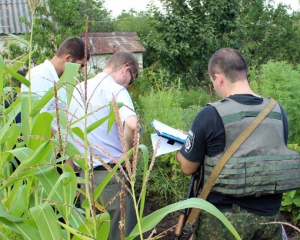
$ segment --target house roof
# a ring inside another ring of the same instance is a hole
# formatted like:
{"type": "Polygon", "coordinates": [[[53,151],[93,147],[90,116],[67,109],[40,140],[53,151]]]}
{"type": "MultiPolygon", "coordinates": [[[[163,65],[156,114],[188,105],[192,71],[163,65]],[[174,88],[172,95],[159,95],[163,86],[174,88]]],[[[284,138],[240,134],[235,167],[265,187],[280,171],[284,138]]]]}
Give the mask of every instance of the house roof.
{"type": "Polygon", "coordinates": [[[19,18],[22,17],[26,18],[26,19],[30,20],[31,17],[30,12],[28,6],[28,0],[0,0],[0,34],[20,34],[24,32],[28,32],[30,31],[29,27],[25,24],[20,22],[19,18]]]}
{"type": "MultiPolygon", "coordinates": [[[[145,52],[146,50],[141,44],[138,40],[138,35],[134,32],[100,32],[96,33],[88,33],[88,45],[90,45],[90,52],[92,55],[105,54],[112,54],[116,52],[125,51],[126,51],[134,53],[145,52]]],[[[80,37],[84,38],[84,34],[80,37]]]]}

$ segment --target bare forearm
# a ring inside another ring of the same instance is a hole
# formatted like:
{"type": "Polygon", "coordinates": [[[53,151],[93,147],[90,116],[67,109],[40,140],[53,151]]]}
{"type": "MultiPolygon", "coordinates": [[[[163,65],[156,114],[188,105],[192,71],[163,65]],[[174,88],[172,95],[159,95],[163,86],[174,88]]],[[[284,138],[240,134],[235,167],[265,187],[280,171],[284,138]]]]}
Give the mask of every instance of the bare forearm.
{"type": "Polygon", "coordinates": [[[124,133],[126,146],[126,150],[128,151],[133,147],[134,137],[134,131],[137,130],[138,126],[138,121],[136,116],[130,116],[125,120],[124,127],[124,133]]]}
{"type": "Polygon", "coordinates": [[[184,173],[187,175],[190,175],[196,172],[200,165],[200,162],[193,162],[189,161],[182,156],[180,152],[181,151],[178,151],[176,156],[177,160],[178,161],[183,172],[184,173]]]}
{"type": "Polygon", "coordinates": [[[134,130],[130,129],[130,128],[125,126],[124,133],[126,148],[127,152],[128,151],[133,147],[134,137],[134,130]]]}

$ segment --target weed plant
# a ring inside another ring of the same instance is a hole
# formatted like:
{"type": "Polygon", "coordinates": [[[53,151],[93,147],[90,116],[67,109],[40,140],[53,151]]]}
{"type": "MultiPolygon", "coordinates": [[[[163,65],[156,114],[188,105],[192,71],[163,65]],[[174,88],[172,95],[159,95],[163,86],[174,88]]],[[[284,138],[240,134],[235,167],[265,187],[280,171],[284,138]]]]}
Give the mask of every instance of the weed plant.
{"type": "MultiPolygon", "coordinates": [[[[161,71],[160,76],[162,79],[159,79],[155,82],[148,95],[142,96],[139,97],[139,108],[142,110],[141,115],[141,120],[143,127],[143,132],[141,138],[141,142],[146,145],[149,149],[153,149],[150,136],[155,132],[149,123],[155,119],[156,119],[177,129],[188,131],[195,116],[201,108],[199,103],[208,99],[204,92],[193,90],[190,92],[181,88],[180,79],[174,80],[172,86],[166,85],[164,79],[167,79],[169,75],[163,76],[161,71]],[[185,97],[189,100],[184,102],[185,97]]],[[[186,195],[189,182],[189,178],[183,174],[176,159],[176,151],[156,158],[155,165],[150,176],[147,196],[162,206],[184,199],[186,195]]]]}
{"type": "MultiPolygon", "coordinates": [[[[289,132],[288,147],[299,152],[298,144],[300,143],[300,124],[299,120],[300,116],[300,103],[297,97],[300,91],[300,87],[299,83],[300,77],[300,66],[294,67],[286,62],[273,62],[271,61],[262,66],[259,72],[253,70],[251,76],[250,84],[254,91],[265,97],[272,97],[284,107],[289,121],[289,132]]],[[[282,194],[283,198],[280,210],[289,213],[293,224],[299,226],[300,216],[300,190],[296,190],[282,194]]]]}
{"type": "Polygon", "coordinates": [[[300,114],[299,110],[300,108],[300,102],[297,97],[300,91],[300,86],[299,82],[300,78],[300,65],[295,69],[294,67],[286,62],[273,62],[271,61],[261,67],[260,73],[255,79],[251,80],[251,86],[255,92],[265,97],[272,97],[282,105],[286,111],[289,123],[289,143],[300,143],[300,120],[299,122],[300,114]]]}

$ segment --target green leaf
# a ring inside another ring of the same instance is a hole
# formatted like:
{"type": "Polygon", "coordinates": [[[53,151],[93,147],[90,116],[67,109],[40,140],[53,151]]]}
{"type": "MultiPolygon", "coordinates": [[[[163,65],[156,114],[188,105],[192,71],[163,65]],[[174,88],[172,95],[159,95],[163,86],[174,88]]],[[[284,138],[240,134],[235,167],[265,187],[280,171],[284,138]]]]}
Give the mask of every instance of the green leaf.
{"type": "MultiPolygon", "coordinates": [[[[79,157],[82,156],[82,153],[78,151],[78,150],[72,143],[68,142],[67,141],[66,149],[66,153],[72,160],[78,164],[81,169],[86,170],[88,167],[89,166],[85,164],[85,160],[84,157],[79,157]],[[72,157],[75,156],[77,157],[72,157]]],[[[58,145],[60,145],[57,142],[55,143],[58,145]]]]}
{"type": "Polygon", "coordinates": [[[87,235],[83,235],[82,232],[80,232],[73,228],[68,225],[67,225],[63,223],[59,222],[59,224],[69,232],[73,234],[75,236],[71,239],[74,240],[76,239],[81,240],[93,240],[96,238],[85,236],[87,235]]]}
{"type": "Polygon", "coordinates": [[[107,132],[108,134],[114,124],[115,122],[115,116],[113,107],[113,103],[111,101],[110,103],[110,113],[114,113],[113,114],[109,114],[109,117],[108,124],[107,132]]]}
{"type": "MultiPolygon", "coordinates": [[[[108,174],[101,182],[96,188],[94,192],[94,199],[96,202],[96,200],[99,196],[110,180],[116,172],[118,170],[118,166],[117,165],[112,169],[113,171],[108,174]]],[[[82,204],[83,207],[88,207],[89,204],[87,199],[85,199],[82,204]]],[[[133,153],[133,149],[132,149],[126,153],[129,158],[133,153]]],[[[126,159],[124,155],[119,161],[120,164],[122,164],[125,160],[126,159]]]]}
{"type": "MultiPolygon", "coordinates": [[[[208,202],[202,199],[198,198],[189,198],[191,199],[184,200],[170,205],[160,209],[156,211],[141,219],[141,225],[143,233],[148,231],[152,229],[168,214],[182,209],[191,208],[199,208],[203,211],[206,211],[219,219],[237,239],[241,239],[239,235],[232,225],[228,220],[215,206],[208,202]]],[[[130,240],[139,235],[138,225],[132,231],[129,236],[124,239],[126,240],[130,240]]]]}
{"type": "Polygon", "coordinates": [[[76,78],[78,74],[78,71],[80,67],[80,64],[73,63],[67,62],[66,64],[64,73],[61,78],[61,82],[65,82],[64,84],[66,88],[67,94],[67,107],[70,104],[74,88],[74,87],[76,84],[77,83],[76,78]]]}
{"type": "Polygon", "coordinates": [[[31,133],[32,137],[30,139],[28,143],[28,147],[33,150],[37,149],[38,147],[47,141],[51,138],[51,125],[53,118],[54,117],[50,114],[46,112],[44,112],[39,115],[34,124],[31,133]]]}
{"type": "Polygon", "coordinates": [[[31,214],[35,222],[41,237],[41,239],[48,240],[66,239],[59,224],[58,223],[56,215],[53,210],[52,206],[46,202],[46,206],[42,207],[41,205],[36,206],[30,209],[31,214]]]}
{"type": "Polygon", "coordinates": [[[28,87],[30,86],[30,82],[24,77],[16,72],[12,70],[5,65],[4,66],[4,70],[5,70],[9,73],[15,78],[23,84],[27,86],[28,87]]]}
{"type": "Polygon", "coordinates": [[[29,99],[29,94],[26,92],[22,92],[21,95],[21,109],[22,109],[21,113],[21,117],[22,121],[21,120],[22,132],[23,137],[24,135],[24,140],[23,140],[27,145],[29,140],[28,137],[30,135],[31,127],[32,127],[34,118],[31,118],[29,115],[30,110],[34,104],[38,101],[39,97],[37,95],[33,94],[32,93],[30,98],[29,99]]]}
{"type": "Polygon", "coordinates": [[[2,205],[0,205],[0,216],[1,220],[3,218],[11,222],[22,222],[25,220],[22,218],[16,217],[8,213],[2,205]]]}
{"type": "Polygon", "coordinates": [[[77,136],[83,140],[84,140],[84,134],[82,130],[78,127],[74,127],[73,129],[72,127],[72,132],[76,134],[77,136]]]}
{"type": "Polygon", "coordinates": [[[76,176],[74,181],[73,176],[71,182],[72,186],[70,186],[71,190],[69,190],[65,193],[63,192],[67,189],[62,186],[64,184],[57,184],[59,179],[59,175],[57,171],[52,167],[41,167],[34,173],[39,180],[47,197],[51,196],[51,200],[57,201],[56,207],[63,216],[64,219],[68,219],[71,225],[78,228],[82,222],[81,216],[78,216],[74,209],[73,209],[66,205],[67,209],[63,205],[64,201],[68,201],[70,203],[71,196],[74,201],[74,195],[73,191],[76,191],[77,187],[75,186],[76,176]],[[58,190],[52,192],[55,187],[58,190]]]}
{"type": "MultiPolygon", "coordinates": [[[[69,206],[73,204],[76,195],[77,185],[76,176],[74,172],[71,167],[66,165],[66,171],[61,174],[60,174],[58,179],[54,185],[51,185],[51,188],[48,190],[52,190],[48,193],[47,200],[51,200],[53,195],[56,194],[60,194],[62,198],[59,198],[55,197],[55,200],[59,200],[63,202],[65,204],[69,205],[69,206]]],[[[67,206],[66,211],[68,211],[69,207],[68,208],[67,206]]]]}
{"type": "Polygon", "coordinates": [[[2,183],[2,187],[0,189],[1,190],[8,186],[12,185],[15,182],[26,177],[27,177],[33,173],[37,167],[36,165],[39,164],[43,163],[49,153],[53,148],[51,144],[49,142],[45,142],[47,143],[42,144],[39,148],[31,153],[28,157],[24,159],[14,172],[12,176],[11,175],[9,179],[2,183]]]}
{"type": "Polygon", "coordinates": [[[34,228],[25,222],[13,222],[6,220],[8,219],[0,218],[0,221],[1,225],[7,226],[8,228],[17,233],[22,235],[24,239],[29,240],[41,240],[41,237],[38,231],[34,228]]]}
{"type": "Polygon", "coordinates": [[[293,203],[298,207],[300,207],[300,197],[296,197],[293,199],[293,203]]]}
{"type": "Polygon", "coordinates": [[[8,154],[12,154],[14,156],[19,160],[22,162],[23,161],[31,154],[34,152],[30,149],[26,147],[22,147],[24,148],[17,148],[6,152],[0,153],[0,156],[4,156],[8,154]]]}
{"type": "Polygon", "coordinates": [[[21,98],[20,96],[18,97],[10,104],[8,108],[7,108],[3,111],[3,115],[8,116],[13,112],[12,116],[11,117],[15,118],[17,114],[21,111],[21,107],[20,102],[21,102],[21,98]]]}
{"type": "Polygon", "coordinates": [[[61,224],[63,227],[73,234],[75,236],[71,239],[73,240],[90,239],[95,239],[93,238],[86,237],[92,234],[89,233],[95,234],[94,231],[96,230],[96,239],[103,240],[108,238],[110,226],[110,218],[109,213],[105,212],[96,216],[96,228],[95,230],[94,227],[92,223],[94,221],[90,218],[85,220],[83,224],[80,226],[78,230],[71,228],[68,226],[62,223],[61,224]]]}
{"type": "Polygon", "coordinates": [[[4,74],[3,69],[4,71],[4,65],[5,67],[4,63],[3,58],[0,54],[0,93],[2,96],[3,90],[4,74]]]}
{"type": "Polygon", "coordinates": [[[10,194],[5,203],[5,206],[7,206],[9,210],[10,213],[14,216],[22,217],[21,216],[25,213],[27,216],[27,196],[26,187],[27,186],[23,185],[22,179],[14,184],[14,186],[10,194]]]}
{"type": "Polygon", "coordinates": [[[144,145],[139,145],[139,147],[141,150],[143,154],[143,158],[145,162],[144,161],[143,179],[143,185],[141,186],[144,186],[141,193],[140,194],[141,201],[140,202],[140,208],[139,212],[140,216],[138,217],[142,218],[143,214],[146,197],[146,195],[147,183],[148,179],[146,178],[148,170],[149,163],[148,165],[149,159],[149,153],[147,147],[144,145]]]}
{"type": "Polygon", "coordinates": [[[8,34],[8,35],[21,43],[27,46],[29,46],[29,42],[23,38],[16,35],[10,34],[8,34]]]}
{"type": "Polygon", "coordinates": [[[15,124],[11,125],[11,122],[7,122],[7,124],[0,129],[0,144],[6,143],[6,141],[10,138],[11,138],[15,139],[19,137],[20,131],[21,131],[20,126],[15,124]]]}
{"type": "MultiPolygon", "coordinates": [[[[30,54],[27,54],[24,56],[20,59],[19,58],[16,62],[15,61],[11,67],[10,65],[10,69],[16,72],[17,74],[17,75],[13,77],[20,82],[25,79],[24,78],[24,77],[18,73],[17,72],[18,70],[23,68],[24,64],[28,61],[30,54]]],[[[32,50],[31,55],[35,52],[33,51],[32,50]]]]}
{"type": "Polygon", "coordinates": [[[109,118],[111,114],[109,114],[109,115],[99,120],[98,120],[86,128],[86,130],[87,134],[91,132],[95,129],[101,125],[108,119],[109,119],[109,118]]]}

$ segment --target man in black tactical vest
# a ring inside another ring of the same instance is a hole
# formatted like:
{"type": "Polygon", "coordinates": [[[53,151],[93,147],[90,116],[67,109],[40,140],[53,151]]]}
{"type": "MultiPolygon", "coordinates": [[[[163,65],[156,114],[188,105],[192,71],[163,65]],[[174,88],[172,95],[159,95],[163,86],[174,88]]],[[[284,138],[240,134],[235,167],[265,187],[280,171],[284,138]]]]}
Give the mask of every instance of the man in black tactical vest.
{"type": "MultiPolygon", "coordinates": [[[[281,225],[277,224],[269,225],[260,225],[266,222],[278,221],[280,217],[279,211],[283,192],[300,188],[300,165],[299,154],[287,148],[288,130],[288,123],[286,114],[282,106],[277,103],[271,111],[258,126],[233,154],[225,164],[213,185],[207,199],[211,203],[221,211],[233,225],[243,240],[253,239],[268,239],[277,240],[282,239],[281,225]]],[[[184,146],[177,154],[177,158],[183,172],[188,175],[195,173],[200,165],[204,165],[204,184],[226,151],[240,134],[265,107],[271,99],[262,97],[253,92],[248,81],[248,68],[245,60],[239,52],[230,48],[224,48],[215,52],[209,62],[208,71],[215,90],[222,100],[207,105],[198,113],[193,122],[184,146]]],[[[218,219],[202,210],[194,223],[194,239],[216,240],[221,239],[234,239],[233,235],[218,219]]]]}

